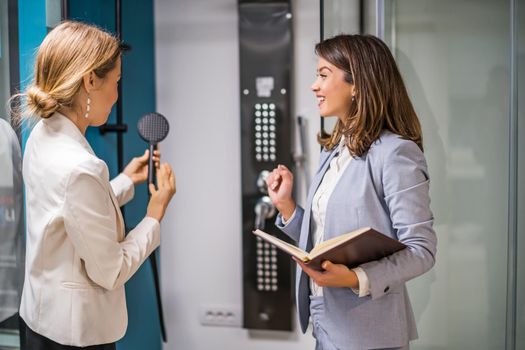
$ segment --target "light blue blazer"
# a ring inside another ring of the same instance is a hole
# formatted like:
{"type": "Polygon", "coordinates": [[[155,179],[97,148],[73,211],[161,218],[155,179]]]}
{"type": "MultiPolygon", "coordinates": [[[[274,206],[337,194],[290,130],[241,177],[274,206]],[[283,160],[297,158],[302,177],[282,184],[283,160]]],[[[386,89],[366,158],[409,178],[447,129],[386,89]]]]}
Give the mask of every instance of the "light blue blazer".
{"type": "MultiPolygon", "coordinates": [[[[386,130],[362,157],[352,159],[336,186],[329,200],[326,213],[324,239],[326,240],[362,227],[371,227],[406,244],[408,248],[380,260],[367,263],[360,266],[366,273],[370,282],[371,295],[359,298],[350,288],[322,288],[327,322],[323,326],[338,350],[388,348],[405,346],[411,340],[418,337],[414,317],[405,284],[409,280],[426,272],[434,265],[437,240],[433,227],[433,217],[430,207],[428,171],[424,155],[416,144],[386,130]]],[[[281,215],[277,216],[276,225],[296,242],[301,249],[309,251],[312,247],[311,236],[311,207],[313,197],[336,151],[321,152],[319,169],[313,179],[309,192],[305,209],[298,206],[293,219],[284,226],[281,215]]],[[[309,307],[309,277],[298,267],[296,277],[296,288],[297,308],[302,331],[306,331],[310,314],[309,307]]]]}

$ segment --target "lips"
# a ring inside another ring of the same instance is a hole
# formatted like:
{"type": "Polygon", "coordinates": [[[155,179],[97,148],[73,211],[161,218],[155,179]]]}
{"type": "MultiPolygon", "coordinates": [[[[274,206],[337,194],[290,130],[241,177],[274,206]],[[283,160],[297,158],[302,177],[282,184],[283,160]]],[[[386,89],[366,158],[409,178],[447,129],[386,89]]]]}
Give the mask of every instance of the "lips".
{"type": "Polygon", "coordinates": [[[321,106],[322,103],[325,102],[325,97],[323,96],[316,96],[318,101],[318,106],[321,106]]]}

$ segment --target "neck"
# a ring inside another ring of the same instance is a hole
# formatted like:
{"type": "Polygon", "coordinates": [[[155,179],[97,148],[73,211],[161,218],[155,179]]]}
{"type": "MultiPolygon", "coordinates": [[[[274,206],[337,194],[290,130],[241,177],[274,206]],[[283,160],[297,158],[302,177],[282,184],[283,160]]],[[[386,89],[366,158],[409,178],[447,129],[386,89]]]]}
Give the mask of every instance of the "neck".
{"type": "Polygon", "coordinates": [[[89,125],[89,119],[85,118],[72,109],[71,108],[63,107],[58,111],[72,121],[77,127],[84,136],[86,131],[86,130],[89,125]]]}

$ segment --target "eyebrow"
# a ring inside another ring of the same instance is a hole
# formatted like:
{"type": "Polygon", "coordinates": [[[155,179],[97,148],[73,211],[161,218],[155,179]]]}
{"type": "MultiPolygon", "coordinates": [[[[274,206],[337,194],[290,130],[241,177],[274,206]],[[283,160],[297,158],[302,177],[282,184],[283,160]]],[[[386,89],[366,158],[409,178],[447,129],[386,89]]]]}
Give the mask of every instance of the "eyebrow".
{"type": "Polygon", "coordinates": [[[317,68],[317,72],[320,72],[324,70],[325,69],[331,72],[333,71],[329,68],[330,67],[324,66],[322,67],[318,69],[317,68]]]}

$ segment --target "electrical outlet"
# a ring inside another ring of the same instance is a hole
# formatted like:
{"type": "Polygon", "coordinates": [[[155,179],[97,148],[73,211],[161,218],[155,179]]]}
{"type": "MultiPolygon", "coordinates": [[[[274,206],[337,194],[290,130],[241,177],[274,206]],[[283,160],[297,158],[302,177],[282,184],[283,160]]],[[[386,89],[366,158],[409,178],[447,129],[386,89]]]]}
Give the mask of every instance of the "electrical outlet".
{"type": "Polygon", "coordinates": [[[221,326],[238,327],[242,326],[242,320],[241,307],[234,305],[202,305],[200,311],[200,324],[208,326],[221,326]]]}

